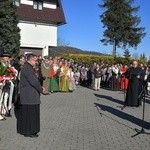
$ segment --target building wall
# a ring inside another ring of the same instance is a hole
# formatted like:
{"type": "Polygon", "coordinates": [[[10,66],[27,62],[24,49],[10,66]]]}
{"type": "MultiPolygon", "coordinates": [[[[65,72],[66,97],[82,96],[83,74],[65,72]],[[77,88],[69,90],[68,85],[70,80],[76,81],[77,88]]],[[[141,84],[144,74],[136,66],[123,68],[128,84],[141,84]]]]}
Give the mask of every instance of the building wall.
{"type": "Polygon", "coordinates": [[[56,9],[57,7],[55,4],[51,4],[47,2],[44,2],[43,7],[47,8],[56,9]]]}
{"type": "Polygon", "coordinates": [[[20,0],[21,5],[22,4],[33,5],[33,1],[27,0],[20,0]]]}
{"type": "Polygon", "coordinates": [[[42,47],[43,46],[57,46],[57,26],[48,25],[44,24],[35,23],[27,22],[20,21],[18,25],[21,30],[20,32],[21,36],[21,46],[27,46],[27,45],[35,47],[34,46],[42,47]]]}
{"type": "MultiPolygon", "coordinates": [[[[20,29],[20,36],[21,34],[20,45],[21,49],[24,51],[23,53],[26,51],[30,52],[30,50],[32,51],[36,49],[37,51],[35,52],[40,52],[41,50],[41,53],[43,56],[48,55],[48,51],[49,47],[53,47],[57,46],[57,25],[53,25],[42,23],[28,21],[20,20],[18,24],[18,26],[20,29]]],[[[57,4],[53,3],[55,2],[46,1],[46,3],[44,0],[43,6],[44,8],[53,9],[57,9],[57,4]]],[[[32,5],[33,7],[33,0],[20,0],[21,4],[30,5],[30,9],[32,5]]],[[[39,13],[43,11],[44,10],[41,10],[39,11],[36,12],[39,13]]]]}
{"type": "Polygon", "coordinates": [[[24,55],[28,53],[32,53],[36,55],[42,55],[42,49],[32,48],[27,48],[21,47],[20,50],[20,55],[24,55]]]}
{"type": "MultiPolygon", "coordinates": [[[[44,2],[43,5],[43,7],[47,8],[56,9],[57,8],[56,4],[53,4],[49,2],[44,2]]],[[[21,4],[32,5],[33,5],[33,1],[31,0],[21,0],[21,2],[20,0],[21,4]]]]}

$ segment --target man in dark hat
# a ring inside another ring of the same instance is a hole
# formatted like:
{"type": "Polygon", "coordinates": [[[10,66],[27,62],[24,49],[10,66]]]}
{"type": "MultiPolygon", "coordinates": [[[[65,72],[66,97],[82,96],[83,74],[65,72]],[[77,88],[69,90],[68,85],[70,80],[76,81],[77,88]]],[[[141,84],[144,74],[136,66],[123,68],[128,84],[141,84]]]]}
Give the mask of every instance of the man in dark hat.
{"type": "MultiPolygon", "coordinates": [[[[12,103],[14,88],[14,84],[12,80],[14,78],[9,78],[5,79],[5,86],[3,88],[3,97],[0,98],[3,100],[3,106],[4,104],[3,109],[4,107],[3,111],[3,115],[7,117],[11,117],[11,113],[12,103]]],[[[2,52],[1,58],[1,62],[3,66],[9,67],[13,67],[11,65],[11,55],[7,53],[2,52]]],[[[15,73],[16,73],[17,76],[17,71],[13,68],[15,73]]]]}

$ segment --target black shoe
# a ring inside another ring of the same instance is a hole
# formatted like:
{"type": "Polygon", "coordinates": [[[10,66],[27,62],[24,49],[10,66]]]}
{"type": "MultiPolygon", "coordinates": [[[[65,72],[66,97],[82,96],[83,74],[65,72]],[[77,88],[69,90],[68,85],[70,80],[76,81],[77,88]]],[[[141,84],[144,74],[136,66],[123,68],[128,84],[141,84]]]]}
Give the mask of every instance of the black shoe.
{"type": "Polygon", "coordinates": [[[24,137],[30,137],[30,135],[24,135],[24,137]]]}
{"type": "Polygon", "coordinates": [[[7,114],[6,112],[5,117],[12,117],[12,115],[8,113],[7,114]]]}
{"type": "Polygon", "coordinates": [[[36,138],[40,135],[36,134],[31,134],[33,135],[24,135],[24,137],[36,138]]]}
{"type": "Polygon", "coordinates": [[[37,134],[33,134],[29,136],[32,138],[36,138],[40,135],[37,134]]]}
{"type": "Polygon", "coordinates": [[[48,93],[42,93],[45,95],[50,95],[50,93],[46,92],[48,93]]]}

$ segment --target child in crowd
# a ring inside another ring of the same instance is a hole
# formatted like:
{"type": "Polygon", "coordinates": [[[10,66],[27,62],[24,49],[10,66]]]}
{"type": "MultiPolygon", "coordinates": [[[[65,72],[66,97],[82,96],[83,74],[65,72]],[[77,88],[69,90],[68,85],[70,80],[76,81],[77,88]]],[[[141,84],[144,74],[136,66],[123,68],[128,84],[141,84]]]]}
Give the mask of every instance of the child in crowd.
{"type": "Polygon", "coordinates": [[[74,72],[71,66],[68,71],[69,85],[69,91],[72,92],[76,89],[75,80],[74,76],[74,72]]]}

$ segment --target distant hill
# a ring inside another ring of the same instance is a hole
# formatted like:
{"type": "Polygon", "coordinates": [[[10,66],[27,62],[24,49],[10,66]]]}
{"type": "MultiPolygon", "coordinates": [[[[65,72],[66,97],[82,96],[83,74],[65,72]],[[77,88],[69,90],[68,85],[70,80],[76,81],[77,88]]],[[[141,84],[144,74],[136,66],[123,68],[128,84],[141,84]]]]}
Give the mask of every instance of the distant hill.
{"type": "Polygon", "coordinates": [[[107,54],[103,54],[99,52],[89,51],[85,51],[74,47],[64,46],[59,46],[57,47],[51,47],[49,50],[49,52],[50,56],[54,57],[55,56],[61,56],[65,54],[85,54],[100,55],[105,55],[107,54]]]}

